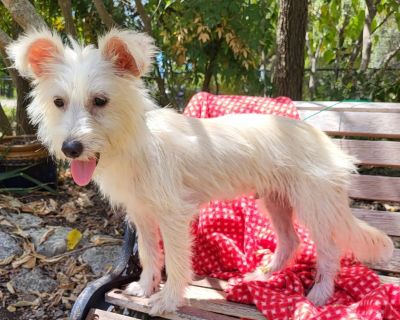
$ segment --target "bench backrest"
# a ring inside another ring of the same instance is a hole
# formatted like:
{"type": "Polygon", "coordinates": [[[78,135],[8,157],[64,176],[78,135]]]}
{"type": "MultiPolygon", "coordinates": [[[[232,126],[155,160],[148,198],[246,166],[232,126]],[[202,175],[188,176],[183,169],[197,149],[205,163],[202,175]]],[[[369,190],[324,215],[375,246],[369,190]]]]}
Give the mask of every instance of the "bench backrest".
{"type": "MultiPolygon", "coordinates": [[[[316,127],[321,129],[334,138],[334,140],[340,147],[358,158],[363,169],[360,175],[354,175],[350,192],[350,197],[354,199],[373,200],[385,203],[400,202],[400,104],[390,103],[346,102],[295,102],[302,119],[316,127]],[[330,105],[334,107],[327,109],[330,105]],[[366,175],[362,173],[368,171],[366,175]]],[[[352,209],[355,215],[394,237],[400,237],[400,212],[383,211],[364,209],[352,209]]],[[[400,250],[396,249],[392,261],[386,265],[376,265],[375,268],[383,271],[400,272],[400,250]]]]}

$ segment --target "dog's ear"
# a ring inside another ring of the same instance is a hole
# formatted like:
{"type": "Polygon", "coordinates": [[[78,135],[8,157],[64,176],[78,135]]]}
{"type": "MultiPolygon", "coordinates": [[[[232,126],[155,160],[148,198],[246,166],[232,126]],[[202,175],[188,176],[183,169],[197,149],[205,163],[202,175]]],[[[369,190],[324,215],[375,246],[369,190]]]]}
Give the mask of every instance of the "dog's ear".
{"type": "Polygon", "coordinates": [[[61,39],[58,35],[53,33],[48,30],[35,31],[35,30],[21,36],[14,42],[7,47],[7,52],[10,58],[14,62],[14,66],[19,72],[23,76],[31,78],[38,78],[50,72],[50,66],[55,63],[59,62],[62,59],[64,50],[63,44],[61,39]]]}
{"type": "Polygon", "coordinates": [[[99,39],[98,46],[101,53],[105,59],[112,62],[118,74],[123,75],[128,74],[136,77],[140,77],[146,74],[150,69],[152,62],[152,60],[157,51],[152,38],[144,33],[138,33],[133,31],[112,29],[111,31],[99,39]]]}

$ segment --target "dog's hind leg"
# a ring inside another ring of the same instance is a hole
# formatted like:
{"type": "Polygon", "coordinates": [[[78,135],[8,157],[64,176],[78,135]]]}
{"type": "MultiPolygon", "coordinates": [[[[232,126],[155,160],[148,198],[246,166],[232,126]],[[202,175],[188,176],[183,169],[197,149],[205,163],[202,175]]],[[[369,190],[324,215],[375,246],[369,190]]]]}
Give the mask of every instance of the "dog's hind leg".
{"type": "Polygon", "coordinates": [[[140,262],[142,267],[142,271],[139,281],[130,283],[125,290],[126,294],[137,296],[144,296],[148,297],[156,291],[158,291],[161,278],[161,270],[163,266],[163,255],[160,246],[160,236],[157,223],[148,216],[133,216],[128,213],[128,217],[135,225],[138,237],[138,246],[140,262]]]}
{"type": "Polygon", "coordinates": [[[307,298],[316,305],[320,306],[326,303],[329,298],[334,294],[334,281],[340,267],[339,263],[341,251],[335,244],[334,239],[327,237],[323,230],[314,230],[311,234],[316,245],[317,259],[315,283],[310,292],[308,293],[307,298]]]}
{"type": "Polygon", "coordinates": [[[261,199],[258,201],[260,211],[269,217],[272,223],[277,239],[277,248],[267,269],[267,273],[263,273],[259,270],[249,274],[245,278],[246,281],[257,280],[261,281],[267,279],[272,273],[280,270],[288,264],[293,258],[297,250],[299,243],[299,239],[293,225],[293,209],[287,200],[283,200],[271,195],[270,197],[261,199]]]}
{"type": "Polygon", "coordinates": [[[335,189],[328,189],[323,185],[313,187],[307,190],[313,190],[313,194],[309,194],[303,193],[297,208],[298,217],[302,224],[307,227],[312,239],[315,243],[317,256],[315,283],[311,290],[307,296],[310,301],[319,306],[325,304],[334,292],[334,281],[340,267],[340,256],[342,251],[335,241],[335,234],[342,225],[341,216],[344,206],[348,206],[346,197],[342,197],[340,191],[335,189]]]}

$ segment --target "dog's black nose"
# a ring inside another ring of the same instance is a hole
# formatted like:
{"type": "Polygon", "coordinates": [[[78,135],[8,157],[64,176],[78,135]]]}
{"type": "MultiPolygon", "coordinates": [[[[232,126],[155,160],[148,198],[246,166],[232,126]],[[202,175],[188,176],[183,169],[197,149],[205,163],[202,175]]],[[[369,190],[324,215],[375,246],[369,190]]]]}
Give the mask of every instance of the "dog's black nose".
{"type": "Polygon", "coordinates": [[[82,154],[83,150],[83,146],[81,142],[74,140],[70,141],[64,141],[61,149],[62,151],[67,157],[72,158],[76,158],[80,156],[82,154]]]}

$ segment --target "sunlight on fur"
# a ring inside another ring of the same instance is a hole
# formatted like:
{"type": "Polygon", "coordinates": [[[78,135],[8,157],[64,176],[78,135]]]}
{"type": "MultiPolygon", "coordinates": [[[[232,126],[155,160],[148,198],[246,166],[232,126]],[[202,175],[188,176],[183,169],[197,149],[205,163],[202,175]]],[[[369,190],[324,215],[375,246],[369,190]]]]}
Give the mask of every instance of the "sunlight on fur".
{"type": "Polygon", "coordinates": [[[359,260],[368,262],[387,261],[393,253],[393,242],[386,235],[352,216],[348,203],[348,190],[351,173],[355,171],[355,160],[343,152],[322,132],[304,122],[270,115],[241,114],[209,119],[188,118],[168,108],[160,109],[149,96],[141,77],[149,71],[156,49],[151,38],[145,34],[113,29],[100,39],[97,46],[83,46],[74,41],[67,47],[58,35],[47,30],[35,31],[22,36],[7,49],[20,74],[33,80],[32,102],[27,110],[33,123],[38,126],[38,136],[55,157],[70,160],[73,178],[79,185],[85,185],[93,179],[112,204],[125,206],[128,219],[137,227],[140,258],[143,270],[139,281],[130,284],[125,291],[129,295],[150,296],[151,314],[175,311],[182,303],[185,288],[191,280],[191,247],[189,223],[199,211],[199,207],[211,200],[230,199],[243,194],[258,193],[262,210],[271,220],[277,235],[278,245],[267,274],[249,274],[246,280],[266,280],[271,273],[284,267],[293,257],[300,242],[292,225],[294,218],[308,228],[317,248],[317,281],[307,297],[318,306],[324,304],[334,291],[334,280],[339,268],[339,259],[346,251],[352,251],[359,260]],[[165,262],[167,277],[166,285],[159,291],[161,272],[165,262]],[[161,236],[165,249],[165,258],[158,247],[161,236]]]}

